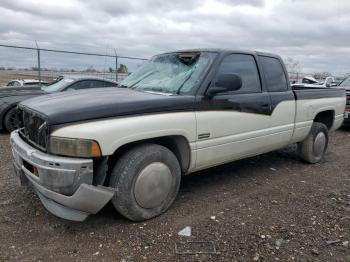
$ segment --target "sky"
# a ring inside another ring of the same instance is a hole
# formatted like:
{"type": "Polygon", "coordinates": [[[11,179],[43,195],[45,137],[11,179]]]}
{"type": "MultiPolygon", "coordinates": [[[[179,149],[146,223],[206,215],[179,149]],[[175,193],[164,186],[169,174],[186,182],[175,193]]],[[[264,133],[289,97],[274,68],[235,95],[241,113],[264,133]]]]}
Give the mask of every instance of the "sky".
{"type": "MultiPolygon", "coordinates": [[[[291,58],[299,63],[300,72],[328,72],[338,75],[350,73],[350,0],[183,0],[122,0],[1,0],[0,5],[0,44],[13,44],[35,46],[35,39],[40,47],[114,54],[114,48],[119,55],[148,58],[162,52],[187,48],[213,48],[244,49],[273,52],[281,55],[284,59],[291,58]]],[[[42,53],[43,66],[61,68],[97,66],[102,67],[114,66],[113,59],[42,53]]],[[[37,64],[34,51],[13,50],[0,47],[0,65],[25,66],[37,64]]],[[[142,62],[120,61],[132,67],[142,62]]]]}

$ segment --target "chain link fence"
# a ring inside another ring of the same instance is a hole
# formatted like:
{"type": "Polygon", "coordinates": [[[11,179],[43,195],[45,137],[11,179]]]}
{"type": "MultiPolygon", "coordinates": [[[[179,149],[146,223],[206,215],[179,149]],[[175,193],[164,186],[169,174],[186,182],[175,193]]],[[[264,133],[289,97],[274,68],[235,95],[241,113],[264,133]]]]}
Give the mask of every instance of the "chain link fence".
{"type": "MultiPolygon", "coordinates": [[[[106,48],[105,52],[92,52],[74,51],[57,49],[41,48],[35,41],[35,45],[29,46],[9,45],[0,43],[0,86],[4,86],[12,80],[37,80],[45,82],[49,82],[61,76],[73,76],[77,77],[84,76],[88,76],[117,81],[118,82],[124,79],[130,73],[147,60],[144,58],[118,55],[116,49],[106,48]]],[[[288,72],[291,83],[298,83],[306,76],[314,76],[316,73],[298,72],[288,72]]],[[[335,76],[336,82],[341,82],[346,76],[335,76]]],[[[324,81],[325,77],[315,77],[320,82],[324,81]]]]}
{"type": "Polygon", "coordinates": [[[77,77],[84,76],[88,76],[117,81],[118,82],[122,80],[131,72],[147,60],[145,58],[125,56],[118,55],[116,49],[107,48],[105,53],[72,51],[55,49],[41,48],[37,45],[32,47],[28,46],[8,45],[0,44],[0,86],[5,86],[12,80],[39,80],[39,83],[44,82],[49,82],[61,76],[73,76],[77,77]]]}

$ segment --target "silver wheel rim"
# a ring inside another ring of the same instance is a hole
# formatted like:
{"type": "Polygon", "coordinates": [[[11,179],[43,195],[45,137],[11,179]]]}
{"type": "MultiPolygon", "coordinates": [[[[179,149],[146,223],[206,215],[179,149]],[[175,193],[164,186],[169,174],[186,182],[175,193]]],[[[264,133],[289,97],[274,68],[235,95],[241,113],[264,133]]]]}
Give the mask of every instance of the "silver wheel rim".
{"type": "Polygon", "coordinates": [[[315,138],[313,147],[314,155],[317,157],[321,157],[324,152],[324,151],[326,144],[326,137],[324,133],[322,132],[319,132],[315,138]]]}
{"type": "Polygon", "coordinates": [[[142,169],[137,178],[135,182],[134,189],[134,194],[136,202],[143,208],[154,208],[160,206],[164,201],[167,197],[171,189],[173,181],[173,177],[171,172],[167,165],[163,163],[159,162],[155,162],[148,165],[142,169]]]}

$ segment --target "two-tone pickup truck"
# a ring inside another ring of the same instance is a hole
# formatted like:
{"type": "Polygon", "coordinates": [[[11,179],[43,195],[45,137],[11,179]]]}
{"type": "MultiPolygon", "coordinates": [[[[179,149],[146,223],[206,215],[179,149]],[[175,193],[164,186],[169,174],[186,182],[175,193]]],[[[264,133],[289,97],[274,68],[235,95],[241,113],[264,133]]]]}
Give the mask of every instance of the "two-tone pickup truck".
{"type": "Polygon", "coordinates": [[[156,55],[123,81],[118,88],[104,88],[53,94],[26,100],[19,105],[18,115],[24,126],[10,135],[16,173],[24,184],[32,184],[45,207],[53,214],[71,220],[82,221],[90,214],[97,213],[109,200],[122,215],[133,221],[140,221],[160,215],[168,209],[176,198],[182,176],[199,170],[278,149],[292,143],[298,143],[298,153],[303,160],[309,163],[317,163],[322,159],[327,147],[329,132],[342,126],[345,103],[345,91],[340,89],[291,89],[285,67],[280,57],[269,53],[220,50],[186,50],[156,55]]]}

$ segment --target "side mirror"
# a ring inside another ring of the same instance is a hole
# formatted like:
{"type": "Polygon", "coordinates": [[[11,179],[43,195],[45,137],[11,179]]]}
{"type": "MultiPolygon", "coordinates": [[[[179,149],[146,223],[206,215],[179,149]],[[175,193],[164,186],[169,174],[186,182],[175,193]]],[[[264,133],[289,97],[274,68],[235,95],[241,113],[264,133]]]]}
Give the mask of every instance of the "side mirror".
{"type": "Polygon", "coordinates": [[[210,87],[207,93],[210,97],[218,93],[233,91],[239,90],[242,86],[242,80],[240,76],[235,74],[222,74],[217,77],[217,78],[214,86],[210,87]]]}

